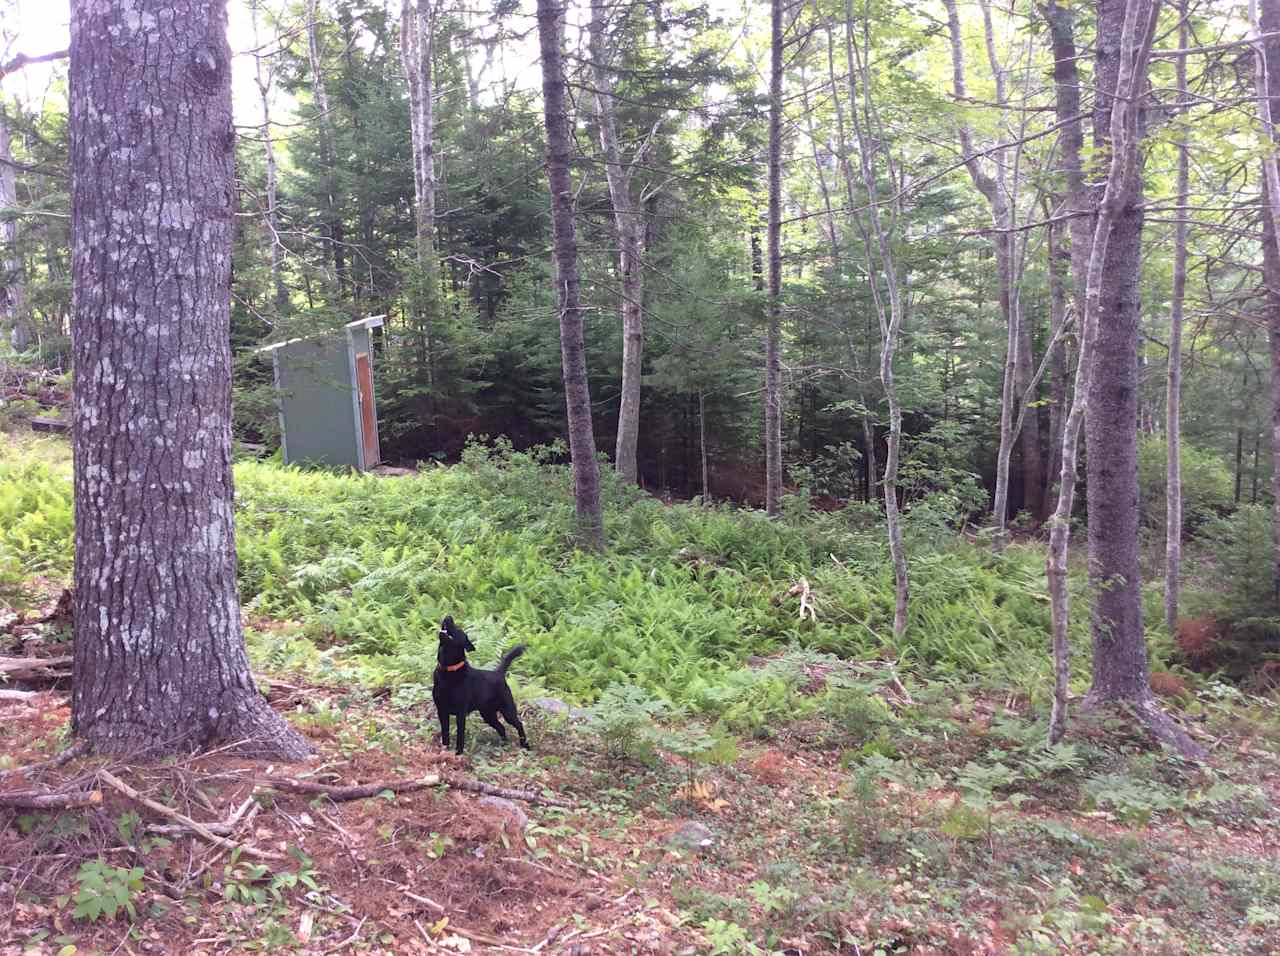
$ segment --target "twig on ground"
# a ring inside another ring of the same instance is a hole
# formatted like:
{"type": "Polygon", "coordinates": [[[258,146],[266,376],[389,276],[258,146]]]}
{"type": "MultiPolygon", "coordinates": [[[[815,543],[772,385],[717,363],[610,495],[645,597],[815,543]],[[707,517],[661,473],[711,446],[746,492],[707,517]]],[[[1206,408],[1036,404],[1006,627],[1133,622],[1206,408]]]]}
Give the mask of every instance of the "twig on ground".
{"type": "Polygon", "coordinates": [[[364,916],[359,922],[354,932],[348,937],[331,949],[327,950],[328,953],[335,953],[354,942],[358,937],[361,930],[368,918],[364,916]]]}
{"type": "Polygon", "coordinates": [[[281,791],[306,795],[324,795],[336,802],[341,802],[372,797],[387,791],[394,793],[406,793],[442,785],[454,789],[494,796],[536,804],[572,808],[574,804],[555,798],[547,797],[527,791],[497,787],[474,780],[438,774],[429,774],[420,778],[386,781],[364,785],[344,786],[325,784],[283,777],[259,777],[255,782],[260,786],[281,791]]]}

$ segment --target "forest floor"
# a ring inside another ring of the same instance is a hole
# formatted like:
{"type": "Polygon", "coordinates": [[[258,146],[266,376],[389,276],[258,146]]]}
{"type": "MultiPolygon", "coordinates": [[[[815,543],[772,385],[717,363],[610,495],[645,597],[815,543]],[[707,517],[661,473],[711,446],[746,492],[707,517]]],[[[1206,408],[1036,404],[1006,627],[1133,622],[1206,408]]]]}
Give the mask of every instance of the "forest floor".
{"type": "MultiPolygon", "coordinates": [[[[1077,721],[1067,746],[1045,750],[1020,698],[951,685],[885,683],[873,706],[778,724],[762,739],[739,739],[711,761],[692,763],[661,746],[607,746],[572,710],[556,715],[525,701],[532,751],[504,745],[474,718],[466,757],[442,750],[432,706],[354,689],[311,685],[285,674],[270,679],[269,698],[314,744],[319,755],[304,765],[274,767],[221,754],[148,766],[121,766],[90,758],[0,779],[0,794],[31,788],[100,793],[100,801],[79,809],[0,810],[0,953],[228,953],[252,951],[435,953],[1208,953],[1280,952],[1280,726],[1274,702],[1229,692],[1170,700],[1213,756],[1200,768],[1154,749],[1120,716],[1077,721]],[[560,799],[568,808],[490,799],[446,784],[342,802],[275,791],[262,781],[282,776],[339,785],[420,779],[430,773],[560,799]],[[243,850],[217,846],[106,783],[105,771],[149,799],[206,824],[235,821],[221,833],[243,850]]],[[[69,705],[64,688],[0,706],[0,771],[46,761],[68,744],[69,705]]],[[[8,625],[4,651],[57,654],[62,635],[56,615],[46,625],[8,625]]],[[[675,748],[687,728],[669,726],[675,748]]],[[[813,674],[815,694],[828,675],[813,674]]]]}
{"type": "MultiPolygon", "coordinates": [[[[40,674],[0,685],[0,953],[295,953],[782,954],[1267,954],[1280,952],[1280,702],[1194,672],[1156,622],[1150,629],[1153,678],[1167,708],[1211,753],[1208,763],[1193,766],[1142,737],[1127,714],[1074,715],[1067,741],[1047,748],[1047,617],[1041,546],[1031,541],[995,555],[916,510],[907,515],[914,600],[906,636],[892,639],[893,586],[880,528],[864,514],[804,512],[779,522],[729,507],[668,506],[605,480],[611,550],[595,556],[566,548],[573,517],[568,470],[518,452],[472,449],[462,466],[387,480],[246,463],[236,469],[237,535],[249,654],[272,704],[313,742],[318,755],[300,766],[271,766],[222,753],[143,766],[83,757],[25,772],[68,748],[70,624],[58,599],[71,576],[71,463],[65,440],[0,437],[0,658],[63,659],[40,674]],[[465,757],[443,750],[429,690],[440,614],[462,613],[484,667],[516,639],[530,645],[511,673],[533,750],[505,745],[473,715],[465,757]],[[298,785],[377,785],[363,799],[282,791],[298,785]],[[13,807],[15,792],[36,789],[83,806],[13,807]],[[494,799],[484,790],[521,791],[526,799],[494,799]]],[[[1075,690],[1088,686],[1088,615],[1076,615],[1075,690]]],[[[1149,621],[1160,621],[1158,587],[1149,591],[1149,621]]]]}

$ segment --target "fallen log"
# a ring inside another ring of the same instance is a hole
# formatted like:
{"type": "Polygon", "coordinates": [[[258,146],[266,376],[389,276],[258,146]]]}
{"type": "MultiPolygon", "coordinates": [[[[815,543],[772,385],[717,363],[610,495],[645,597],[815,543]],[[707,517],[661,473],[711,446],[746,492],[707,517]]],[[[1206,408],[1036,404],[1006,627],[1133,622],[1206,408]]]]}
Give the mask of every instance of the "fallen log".
{"type": "Polygon", "coordinates": [[[11,690],[0,688],[0,702],[20,702],[27,701],[36,696],[40,692],[34,691],[27,691],[11,690]]]}
{"type": "Polygon", "coordinates": [[[26,679],[70,676],[70,668],[73,658],[69,655],[56,657],[0,657],[0,673],[12,679],[26,679]]]}

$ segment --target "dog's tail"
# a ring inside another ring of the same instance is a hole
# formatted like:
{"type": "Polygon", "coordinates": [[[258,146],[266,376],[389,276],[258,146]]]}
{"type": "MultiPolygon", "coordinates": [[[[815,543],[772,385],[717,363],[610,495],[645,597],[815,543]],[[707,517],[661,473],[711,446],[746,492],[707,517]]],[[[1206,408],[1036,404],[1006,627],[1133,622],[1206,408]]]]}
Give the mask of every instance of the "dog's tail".
{"type": "Polygon", "coordinates": [[[516,645],[506,652],[502,657],[497,667],[495,668],[495,672],[504,676],[508,669],[513,662],[524,653],[526,649],[525,645],[516,645]]]}

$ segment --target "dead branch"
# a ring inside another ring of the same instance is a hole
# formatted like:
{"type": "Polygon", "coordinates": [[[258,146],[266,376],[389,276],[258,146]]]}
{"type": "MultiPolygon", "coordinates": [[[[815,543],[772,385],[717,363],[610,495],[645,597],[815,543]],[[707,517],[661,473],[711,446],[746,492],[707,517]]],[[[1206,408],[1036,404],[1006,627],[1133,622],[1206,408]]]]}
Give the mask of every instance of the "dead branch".
{"type": "Polygon", "coordinates": [[[35,697],[40,692],[34,691],[25,691],[11,690],[0,688],[0,702],[8,701],[11,702],[23,702],[35,697]]]}
{"type": "Polygon", "coordinates": [[[567,802],[526,791],[498,787],[465,778],[452,777],[438,774],[429,774],[422,778],[386,781],[364,785],[344,786],[325,784],[282,777],[262,777],[255,781],[257,785],[281,791],[306,795],[326,796],[337,802],[369,798],[387,791],[394,793],[407,793],[442,785],[455,789],[535,804],[570,808],[574,805],[567,802]]]}
{"type": "Polygon", "coordinates": [[[63,49],[53,52],[32,56],[23,53],[19,53],[7,62],[0,65],[0,79],[28,65],[68,58],[69,50],[63,49]]]}
{"type": "Polygon", "coordinates": [[[429,774],[424,777],[410,780],[388,781],[364,785],[342,786],[312,782],[283,777],[265,777],[256,779],[255,783],[259,786],[284,792],[308,795],[327,796],[336,803],[373,797],[387,791],[398,793],[411,792],[437,786],[443,782],[439,774],[429,774]]]}
{"type": "Polygon", "coordinates": [[[72,656],[66,656],[48,658],[28,657],[0,657],[0,673],[9,677],[21,679],[62,677],[69,676],[69,671],[60,671],[59,668],[69,668],[72,662],[72,656]]]}
{"type": "Polygon", "coordinates": [[[247,843],[239,843],[216,834],[207,826],[186,816],[171,808],[148,798],[120,780],[108,771],[104,769],[98,771],[99,778],[114,789],[135,802],[180,824],[215,845],[229,849],[239,848],[246,855],[261,859],[277,861],[285,859],[284,854],[263,850],[247,843]]]}
{"type": "Polygon", "coordinates": [[[89,752],[90,747],[87,742],[81,741],[64,750],[49,760],[45,761],[0,771],[0,780],[20,774],[29,774],[39,771],[59,767],[73,759],[89,752]]]}
{"type": "Polygon", "coordinates": [[[63,792],[53,792],[28,790],[0,793],[0,807],[7,807],[23,809],[53,809],[76,808],[100,805],[102,801],[102,794],[99,790],[63,792]]]}

